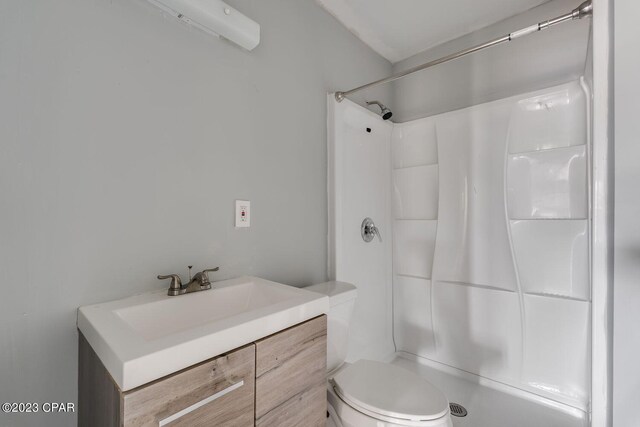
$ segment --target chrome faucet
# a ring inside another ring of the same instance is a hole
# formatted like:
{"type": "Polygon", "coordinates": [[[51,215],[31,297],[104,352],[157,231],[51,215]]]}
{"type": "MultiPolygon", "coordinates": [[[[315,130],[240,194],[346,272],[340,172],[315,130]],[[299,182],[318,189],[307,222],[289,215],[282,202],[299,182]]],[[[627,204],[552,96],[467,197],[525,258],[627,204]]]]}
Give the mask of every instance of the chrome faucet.
{"type": "MultiPolygon", "coordinates": [[[[186,285],[183,285],[180,276],[176,274],[162,275],[158,275],[157,278],[161,280],[168,279],[172,279],[168,291],[168,296],[175,296],[195,292],[211,289],[211,283],[207,273],[218,271],[220,267],[216,267],[211,269],[206,269],[195,274],[186,285]]],[[[191,270],[191,266],[189,266],[189,270],[191,270]]]]}

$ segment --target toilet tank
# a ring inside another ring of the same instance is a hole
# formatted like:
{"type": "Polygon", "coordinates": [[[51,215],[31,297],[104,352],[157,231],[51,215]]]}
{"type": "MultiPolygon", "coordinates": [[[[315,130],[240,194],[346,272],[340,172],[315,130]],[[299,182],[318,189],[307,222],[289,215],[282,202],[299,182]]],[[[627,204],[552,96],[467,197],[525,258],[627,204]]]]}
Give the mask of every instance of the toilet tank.
{"type": "Polygon", "coordinates": [[[327,317],[327,372],[331,372],[343,364],[347,355],[348,345],[349,330],[354,306],[357,295],[357,290],[355,286],[345,282],[331,281],[306,287],[305,289],[323,294],[328,296],[330,301],[330,311],[327,317]]]}

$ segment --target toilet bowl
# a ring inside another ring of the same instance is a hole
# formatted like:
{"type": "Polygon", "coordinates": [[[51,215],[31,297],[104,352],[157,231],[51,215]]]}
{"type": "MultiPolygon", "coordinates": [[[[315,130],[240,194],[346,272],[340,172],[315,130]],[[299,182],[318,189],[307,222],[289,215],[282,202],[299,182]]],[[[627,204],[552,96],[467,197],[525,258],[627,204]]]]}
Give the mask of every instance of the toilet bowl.
{"type": "Polygon", "coordinates": [[[340,427],[452,427],[448,401],[442,392],[430,383],[409,371],[391,364],[369,360],[359,360],[353,363],[345,363],[347,350],[349,325],[357,293],[356,287],[351,284],[333,281],[310,286],[306,289],[329,296],[331,307],[327,319],[327,379],[328,417],[327,426],[340,427]]]}

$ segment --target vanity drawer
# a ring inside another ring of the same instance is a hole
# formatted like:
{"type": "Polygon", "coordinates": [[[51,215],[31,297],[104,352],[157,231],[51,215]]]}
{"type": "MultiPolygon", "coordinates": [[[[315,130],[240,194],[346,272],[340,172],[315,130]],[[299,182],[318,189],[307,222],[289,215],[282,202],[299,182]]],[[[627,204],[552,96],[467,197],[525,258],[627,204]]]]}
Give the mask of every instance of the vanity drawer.
{"type": "Polygon", "coordinates": [[[180,427],[220,426],[235,427],[254,426],[255,354],[255,345],[251,344],[245,347],[215,358],[137,389],[124,393],[122,401],[123,427],[155,426],[180,427]]]}
{"type": "Polygon", "coordinates": [[[326,371],[327,325],[326,316],[323,315],[256,342],[256,427],[273,427],[324,426],[326,422],[326,371]]]}

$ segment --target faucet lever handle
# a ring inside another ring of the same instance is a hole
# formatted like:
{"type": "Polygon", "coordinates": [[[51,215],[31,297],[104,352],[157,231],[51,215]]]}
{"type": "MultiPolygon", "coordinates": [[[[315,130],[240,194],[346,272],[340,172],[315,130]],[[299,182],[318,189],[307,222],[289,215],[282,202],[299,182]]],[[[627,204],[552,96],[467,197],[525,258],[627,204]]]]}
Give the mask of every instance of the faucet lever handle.
{"type": "Polygon", "coordinates": [[[214,272],[219,270],[219,267],[214,267],[216,268],[206,269],[197,274],[196,277],[199,277],[200,283],[200,289],[202,290],[211,289],[211,283],[209,278],[208,275],[209,272],[214,272]]]}
{"type": "Polygon", "coordinates": [[[171,282],[169,288],[169,294],[172,295],[176,292],[182,289],[182,285],[181,278],[176,274],[171,274],[167,275],[159,275],[156,277],[160,280],[171,279],[171,282]]]}
{"type": "Polygon", "coordinates": [[[206,273],[210,272],[214,272],[218,271],[220,267],[214,267],[216,268],[206,269],[202,271],[202,272],[206,274],[206,273]]]}
{"type": "Polygon", "coordinates": [[[215,267],[215,268],[206,269],[202,271],[202,273],[207,281],[209,281],[208,273],[211,272],[215,272],[219,270],[219,267],[215,267]]]}

